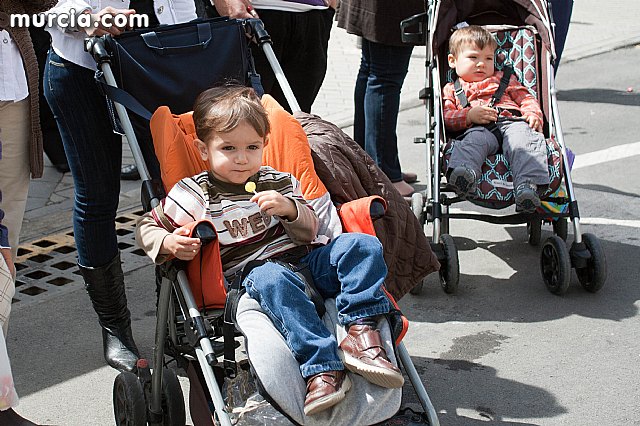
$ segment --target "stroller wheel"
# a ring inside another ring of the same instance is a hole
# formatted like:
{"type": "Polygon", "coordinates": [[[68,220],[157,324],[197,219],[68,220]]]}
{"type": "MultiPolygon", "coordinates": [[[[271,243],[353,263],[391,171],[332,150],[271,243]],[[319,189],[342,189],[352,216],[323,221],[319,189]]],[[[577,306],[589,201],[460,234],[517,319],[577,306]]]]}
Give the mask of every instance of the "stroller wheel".
{"type": "Polygon", "coordinates": [[[122,372],[115,378],[113,392],[113,402],[116,425],[121,426],[143,426],[147,425],[145,395],[142,385],[135,373],[127,372],[122,372]]]}
{"type": "Polygon", "coordinates": [[[562,217],[552,221],[553,231],[554,233],[565,241],[567,240],[568,232],[568,222],[566,217],[562,217]]]}
{"type": "Polygon", "coordinates": [[[541,236],[542,220],[540,219],[533,219],[527,223],[528,243],[532,246],[538,246],[541,240],[541,236]]]}
{"type": "Polygon", "coordinates": [[[442,234],[440,238],[440,243],[442,244],[445,256],[446,259],[439,272],[441,287],[448,294],[452,294],[456,292],[459,284],[459,262],[457,249],[452,236],[448,234],[442,234]]]}
{"type": "Polygon", "coordinates": [[[414,192],[411,197],[411,206],[412,210],[418,221],[423,226],[425,222],[424,219],[424,202],[422,194],[419,192],[414,192]]]}
{"type": "Polygon", "coordinates": [[[167,426],[180,425],[186,425],[186,414],[182,389],[174,369],[163,368],[162,373],[162,399],[163,421],[163,425],[167,426]]]}
{"type": "Polygon", "coordinates": [[[548,290],[552,293],[559,295],[565,294],[570,284],[571,266],[568,250],[564,241],[559,237],[555,235],[548,238],[543,245],[541,253],[541,260],[540,262],[542,277],[548,290]]]}
{"type": "Polygon", "coordinates": [[[585,233],[582,238],[590,254],[590,258],[587,262],[587,266],[583,268],[576,268],[576,273],[581,284],[585,290],[594,293],[601,289],[605,282],[607,273],[606,270],[606,258],[598,239],[593,234],[585,233]]]}

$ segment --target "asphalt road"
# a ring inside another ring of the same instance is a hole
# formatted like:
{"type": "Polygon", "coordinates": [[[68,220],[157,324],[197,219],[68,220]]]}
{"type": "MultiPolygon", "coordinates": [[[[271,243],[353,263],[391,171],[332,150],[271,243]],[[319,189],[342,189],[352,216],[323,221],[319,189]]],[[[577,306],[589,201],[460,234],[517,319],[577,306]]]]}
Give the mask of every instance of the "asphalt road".
{"type": "MultiPolygon", "coordinates": [[[[607,255],[609,276],[604,288],[597,295],[584,292],[574,276],[569,291],[561,298],[546,291],[539,273],[539,248],[528,246],[525,226],[501,226],[469,221],[452,222],[451,229],[461,256],[461,288],[455,296],[445,295],[432,275],[420,296],[407,296],[400,302],[412,325],[405,341],[444,425],[473,425],[488,421],[497,424],[558,425],[637,425],[640,417],[639,328],[640,224],[640,124],[640,94],[626,91],[629,86],[640,92],[640,48],[629,48],[563,65],[558,76],[560,106],[567,143],[578,156],[573,174],[584,230],[598,236],[607,255]]],[[[16,382],[22,398],[18,411],[41,424],[70,425],[112,425],[111,387],[116,373],[102,363],[100,337],[92,308],[84,292],[79,290],[45,298],[41,302],[23,306],[13,312],[8,345],[11,353],[16,382]]],[[[128,295],[137,343],[146,357],[152,355],[155,306],[152,268],[146,266],[127,275],[128,295]]],[[[401,160],[405,169],[419,172],[422,184],[426,181],[424,146],[411,144],[413,137],[424,133],[422,108],[403,111],[400,117],[401,160]]],[[[416,402],[409,387],[404,394],[408,405],[416,402]]],[[[551,230],[544,228],[543,239],[551,230]]]]}
{"type": "MultiPolygon", "coordinates": [[[[451,222],[451,230],[460,254],[461,286],[456,295],[449,296],[440,290],[436,277],[429,277],[422,295],[404,297],[400,305],[413,323],[407,337],[409,353],[420,353],[414,359],[444,425],[473,425],[488,421],[497,424],[566,425],[632,425],[640,423],[639,320],[640,292],[640,126],[637,119],[640,109],[640,75],[635,71],[640,60],[640,47],[616,51],[563,65],[558,73],[559,105],[567,145],[577,154],[576,169],[572,174],[583,223],[582,232],[590,232],[599,237],[608,261],[608,279],[603,289],[595,294],[584,292],[574,272],[569,290],[563,297],[553,295],[544,288],[539,269],[540,247],[529,247],[525,225],[503,226],[468,220],[451,222]]],[[[425,163],[416,161],[424,147],[406,145],[400,155],[403,168],[420,171],[425,163]]],[[[420,110],[402,116],[402,140],[410,140],[412,128],[423,120],[420,110]]],[[[462,210],[483,211],[466,203],[461,205],[462,210]]],[[[543,231],[543,239],[552,234],[548,225],[543,231]]]]}

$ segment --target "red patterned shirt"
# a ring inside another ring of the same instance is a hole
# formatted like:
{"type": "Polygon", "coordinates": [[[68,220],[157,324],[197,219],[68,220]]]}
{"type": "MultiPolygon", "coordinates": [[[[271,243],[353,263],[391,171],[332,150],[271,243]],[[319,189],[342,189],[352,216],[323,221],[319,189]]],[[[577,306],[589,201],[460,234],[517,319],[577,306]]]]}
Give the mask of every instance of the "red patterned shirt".
{"type": "MultiPolygon", "coordinates": [[[[467,126],[466,122],[467,114],[471,107],[488,105],[492,96],[498,88],[503,72],[497,71],[490,77],[478,82],[466,82],[460,78],[460,82],[469,103],[466,108],[462,108],[456,95],[453,83],[447,83],[443,90],[445,127],[450,131],[460,131],[472,126],[467,126]]],[[[501,116],[508,117],[513,116],[508,109],[520,111],[523,118],[534,114],[542,121],[543,115],[537,100],[527,89],[519,83],[516,77],[512,75],[504,95],[498,103],[494,106],[506,109],[500,113],[501,116]]]]}

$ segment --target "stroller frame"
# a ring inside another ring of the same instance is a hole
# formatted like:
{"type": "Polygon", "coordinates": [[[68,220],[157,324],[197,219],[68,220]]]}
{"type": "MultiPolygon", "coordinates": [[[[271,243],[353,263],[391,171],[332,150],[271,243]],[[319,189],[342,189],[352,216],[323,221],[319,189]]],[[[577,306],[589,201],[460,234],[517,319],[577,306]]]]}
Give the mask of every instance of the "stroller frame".
{"type": "MultiPolygon", "coordinates": [[[[163,425],[170,414],[166,411],[177,408],[166,402],[169,397],[163,385],[163,367],[167,340],[176,341],[177,333],[175,311],[176,301],[183,315],[185,336],[194,351],[212,401],[218,422],[224,426],[231,426],[231,419],[225,409],[224,397],[216,379],[213,367],[221,367],[212,344],[212,339],[221,337],[209,321],[212,317],[206,317],[198,307],[191,291],[185,270],[174,263],[168,268],[164,268],[163,277],[156,277],[160,282],[158,293],[156,331],[153,360],[155,368],[153,374],[146,359],[139,359],[136,373],[121,372],[114,382],[114,411],[117,417],[117,403],[127,403],[127,387],[134,387],[135,396],[143,395],[144,405],[139,401],[130,402],[126,410],[133,410],[134,420],[130,424],[163,425]],[[125,395],[116,395],[118,382],[125,387],[125,395]]],[[[161,184],[151,178],[125,106],[114,101],[115,110],[126,137],[142,180],[141,198],[145,209],[156,208],[164,195],[161,184]]],[[[273,50],[271,40],[260,19],[242,19],[242,23],[248,37],[262,48],[293,112],[301,110],[273,50]]],[[[431,426],[440,426],[436,411],[418,374],[404,343],[400,342],[396,347],[396,354],[410,381],[431,426]]],[[[86,38],[85,48],[94,58],[108,85],[117,88],[117,84],[111,66],[111,58],[105,46],[107,36],[86,38]]],[[[213,310],[214,320],[220,320],[224,310],[213,310]]],[[[181,408],[184,417],[184,399],[181,408]]],[[[178,419],[181,414],[178,406],[178,419]]]]}
{"type": "MultiPolygon", "coordinates": [[[[606,279],[606,259],[597,237],[589,233],[582,234],[578,206],[570,173],[570,166],[565,145],[557,101],[553,68],[551,62],[555,49],[552,33],[555,26],[549,5],[546,0],[513,0],[515,4],[534,12],[548,31],[550,51],[540,73],[546,73],[547,84],[540,88],[548,93],[549,114],[547,118],[549,125],[549,135],[554,135],[560,148],[562,160],[562,176],[567,192],[567,197],[556,198],[548,197],[542,200],[568,205],[568,212],[520,213],[499,216],[471,213],[453,213],[448,210],[451,205],[465,200],[459,196],[451,197],[444,193],[451,190],[443,183],[444,174],[440,161],[446,141],[444,123],[440,62],[434,55],[434,35],[440,3],[454,3],[455,0],[425,0],[426,12],[411,17],[402,22],[403,41],[415,44],[425,44],[427,51],[425,88],[420,91],[419,98],[425,101],[426,135],[414,139],[414,143],[426,143],[427,172],[428,178],[426,191],[414,193],[411,200],[413,212],[422,224],[432,223],[432,247],[442,265],[440,272],[440,283],[445,293],[455,293],[458,287],[460,274],[458,254],[453,237],[449,233],[449,219],[469,219],[498,224],[527,224],[529,245],[540,245],[542,221],[552,222],[554,234],[543,243],[540,264],[543,279],[548,290],[554,294],[563,295],[569,287],[572,267],[576,270],[577,276],[584,289],[590,292],[596,292],[603,286],[606,279]],[[572,221],[575,239],[568,250],[566,246],[567,233],[567,217],[572,221]]],[[[424,286],[422,281],[412,289],[411,294],[419,294],[424,286]]]]}

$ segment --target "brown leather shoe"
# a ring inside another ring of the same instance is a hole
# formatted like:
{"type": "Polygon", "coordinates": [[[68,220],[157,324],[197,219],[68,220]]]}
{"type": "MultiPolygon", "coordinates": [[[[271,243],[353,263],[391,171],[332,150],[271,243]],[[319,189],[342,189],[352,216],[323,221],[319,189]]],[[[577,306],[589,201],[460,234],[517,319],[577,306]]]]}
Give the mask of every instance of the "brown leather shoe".
{"type": "Polygon", "coordinates": [[[403,181],[402,181],[391,183],[398,192],[399,192],[402,197],[410,197],[415,191],[415,190],[412,186],[407,183],[403,181]]]}
{"type": "Polygon", "coordinates": [[[345,366],[351,371],[362,376],[370,382],[385,388],[398,388],[403,386],[404,382],[404,378],[399,369],[390,362],[385,351],[379,331],[373,327],[366,325],[355,324],[350,327],[347,335],[340,345],[345,357],[344,362],[345,366]]]}
{"type": "Polygon", "coordinates": [[[306,395],[304,407],[304,411],[305,415],[310,416],[320,412],[337,404],[345,398],[346,392],[351,388],[351,381],[347,376],[345,371],[327,371],[312,376],[307,380],[306,395]]]}
{"type": "Polygon", "coordinates": [[[402,172],[402,179],[407,183],[411,184],[416,182],[417,180],[417,175],[416,173],[408,172],[402,172]]]}

